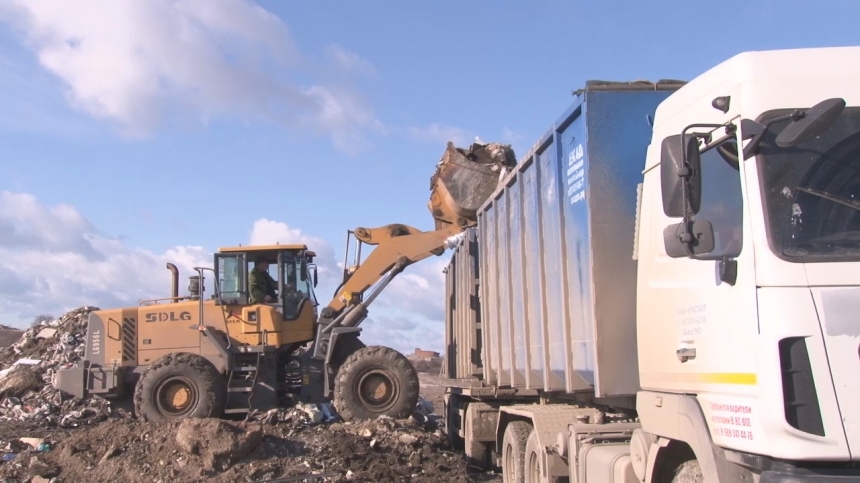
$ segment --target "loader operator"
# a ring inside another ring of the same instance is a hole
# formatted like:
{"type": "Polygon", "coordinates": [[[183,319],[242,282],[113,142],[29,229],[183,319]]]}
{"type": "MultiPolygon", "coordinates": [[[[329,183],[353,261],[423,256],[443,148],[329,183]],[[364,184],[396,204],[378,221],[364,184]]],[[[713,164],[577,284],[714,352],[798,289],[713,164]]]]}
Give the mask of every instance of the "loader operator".
{"type": "Polygon", "coordinates": [[[249,292],[251,304],[272,303],[276,301],[276,291],[277,283],[268,272],[269,264],[267,260],[261,258],[256,261],[254,269],[249,272],[249,292]]]}

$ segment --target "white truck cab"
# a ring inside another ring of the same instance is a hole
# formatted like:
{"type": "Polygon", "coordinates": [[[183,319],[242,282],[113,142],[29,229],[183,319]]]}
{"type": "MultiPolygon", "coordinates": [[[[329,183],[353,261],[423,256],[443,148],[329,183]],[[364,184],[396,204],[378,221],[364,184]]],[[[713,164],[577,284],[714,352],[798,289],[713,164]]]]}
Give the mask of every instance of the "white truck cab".
{"type": "Polygon", "coordinates": [[[446,272],[446,426],[452,441],[461,443],[470,462],[480,467],[500,465],[505,482],[636,483],[737,483],[860,482],[860,47],[743,52],[687,82],[588,82],[571,105],[520,160],[478,212],[478,223],[455,249],[446,272]]]}
{"type": "Polygon", "coordinates": [[[860,47],[747,52],[716,66],[678,90],[658,107],[644,173],[638,225],[637,339],[641,390],[636,399],[642,427],[637,444],[645,443],[652,465],[669,442],[682,442],[692,449],[706,481],[719,481],[721,458],[752,469],[764,481],[825,481],[823,473],[805,474],[813,467],[852,469],[860,456],[860,160],[860,47]]]}

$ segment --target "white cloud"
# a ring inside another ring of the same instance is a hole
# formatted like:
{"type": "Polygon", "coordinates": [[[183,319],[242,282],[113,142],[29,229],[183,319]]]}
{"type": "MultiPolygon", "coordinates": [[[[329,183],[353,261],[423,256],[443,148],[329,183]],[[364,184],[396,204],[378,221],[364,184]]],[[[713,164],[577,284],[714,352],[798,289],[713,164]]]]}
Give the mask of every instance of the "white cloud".
{"type": "Polygon", "coordinates": [[[442,271],[449,261],[450,252],[446,252],[443,256],[425,259],[409,266],[395,278],[377,300],[379,305],[386,308],[394,309],[407,314],[418,315],[428,320],[437,322],[441,328],[444,317],[444,308],[445,276],[442,271]]]}
{"type": "Polygon", "coordinates": [[[415,141],[422,142],[445,144],[450,141],[457,147],[465,147],[475,142],[476,134],[458,127],[451,126],[435,123],[422,127],[414,126],[410,126],[407,130],[408,135],[415,141]]]}
{"type": "Polygon", "coordinates": [[[31,195],[0,191],[0,287],[0,314],[5,318],[1,323],[12,324],[26,322],[37,314],[50,313],[57,316],[72,308],[82,305],[92,305],[108,307],[135,305],[142,299],[166,297],[170,295],[170,274],[165,268],[166,262],[173,262],[187,278],[194,266],[211,266],[211,259],[202,247],[176,247],[161,255],[126,245],[120,240],[103,235],[73,207],[66,205],[46,206],[31,195]]]}
{"type": "Polygon", "coordinates": [[[249,245],[290,244],[304,244],[317,255],[315,261],[317,265],[321,284],[332,284],[339,272],[333,249],[330,243],[321,238],[311,236],[303,233],[301,229],[290,227],[287,223],[265,219],[259,219],[253,223],[249,239],[249,245]]]}
{"type": "Polygon", "coordinates": [[[444,352],[444,312],[445,276],[442,270],[448,263],[450,251],[441,257],[425,259],[408,267],[394,279],[371,307],[369,319],[362,323],[362,340],[369,344],[381,344],[394,348],[408,355],[416,348],[444,352]]]}
{"type": "Polygon", "coordinates": [[[330,136],[338,149],[354,153],[368,145],[364,135],[381,127],[372,110],[347,83],[348,75],[373,73],[372,64],[340,46],[329,47],[328,54],[340,74],[336,83],[318,79],[302,85],[294,77],[320,77],[326,67],[305,57],[292,39],[284,21],[249,0],[156,0],[117,2],[94,0],[71,2],[30,2],[16,0],[0,5],[0,20],[11,24],[20,33],[26,45],[35,52],[41,65],[66,83],[68,103],[96,118],[117,122],[126,136],[147,136],[169,118],[181,119],[184,115],[201,122],[222,117],[271,121],[293,129],[307,129],[330,136]]]}
{"type": "Polygon", "coordinates": [[[343,70],[369,76],[375,76],[377,73],[374,65],[365,59],[339,45],[336,44],[331,46],[327,49],[327,53],[336,64],[339,67],[343,70]]]}
{"type": "Polygon", "coordinates": [[[395,349],[406,355],[411,354],[415,348],[444,352],[444,325],[435,323],[417,322],[411,320],[388,315],[379,315],[375,313],[360,325],[362,329],[361,340],[368,345],[384,345],[395,349]]]}
{"type": "MultiPolygon", "coordinates": [[[[212,252],[200,246],[178,246],[161,253],[153,253],[104,234],[72,206],[60,204],[49,207],[30,194],[0,192],[0,288],[0,324],[21,326],[39,314],[48,313],[57,316],[79,305],[93,305],[105,308],[137,305],[140,300],[170,296],[170,274],[165,267],[168,262],[176,264],[181,274],[180,293],[187,294],[187,277],[194,274],[193,267],[212,267],[212,252]]],[[[364,343],[388,345],[409,354],[415,347],[442,350],[444,331],[444,275],[441,270],[447,264],[448,256],[426,259],[410,266],[391,283],[371,307],[371,319],[362,324],[364,343]]],[[[320,285],[317,291],[320,304],[327,304],[335,286],[340,281],[340,272],[331,243],[282,222],[260,218],[253,224],[248,237],[249,244],[305,244],[318,253],[320,285]]],[[[203,272],[209,280],[212,272],[203,272]]],[[[207,283],[208,294],[214,288],[207,283]]]]}

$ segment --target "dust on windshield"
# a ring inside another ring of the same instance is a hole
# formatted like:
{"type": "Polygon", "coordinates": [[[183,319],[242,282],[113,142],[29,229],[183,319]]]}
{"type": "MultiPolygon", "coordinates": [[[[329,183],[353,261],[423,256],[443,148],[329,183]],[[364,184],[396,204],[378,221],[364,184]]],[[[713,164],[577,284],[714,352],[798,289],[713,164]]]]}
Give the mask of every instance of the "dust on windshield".
{"type": "MultiPolygon", "coordinates": [[[[774,124],[764,138],[759,151],[759,173],[762,180],[769,241],[776,255],[788,261],[799,262],[860,261],[860,107],[847,107],[833,126],[817,137],[791,148],[781,148],[775,144],[775,136],[789,121],[774,124]]],[[[763,122],[790,112],[789,110],[769,111],[759,121],[763,122]]]]}

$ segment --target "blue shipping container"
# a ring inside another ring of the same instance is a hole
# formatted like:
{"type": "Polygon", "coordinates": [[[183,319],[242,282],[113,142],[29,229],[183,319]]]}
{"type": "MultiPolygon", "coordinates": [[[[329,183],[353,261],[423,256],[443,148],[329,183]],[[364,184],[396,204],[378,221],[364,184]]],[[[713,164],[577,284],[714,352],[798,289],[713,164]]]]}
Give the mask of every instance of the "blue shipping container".
{"type": "MultiPolygon", "coordinates": [[[[481,334],[481,367],[470,370],[471,375],[479,374],[485,385],[567,392],[594,389],[596,396],[635,394],[638,388],[636,337],[636,261],[632,259],[637,192],[652,131],[650,122],[659,103],[682,84],[623,83],[587,85],[572,105],[520,161],[478,213],[477,245],[470,250],[477,259],[476,270],[452,270],[478,281],[479,304],[464,297],[448,297],[447,345],[465,358],[476,350],[474,337],[458,341],[457,333],[481,334]],[[455,325],[480,321],[480,331],[470,330],[455,325]],[[457,316],[458,311],[476,311],[477,316],[457,316]]],[[[452,263],[473,263],[455,252],[452,263]]],[[[462,280],[460,285],[468,285],[473,280],[462,280]]]]}

